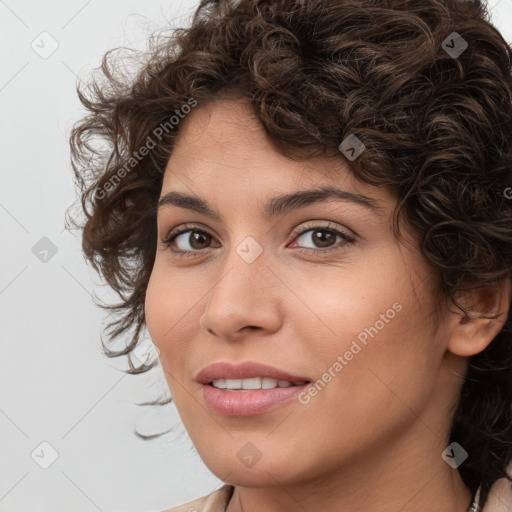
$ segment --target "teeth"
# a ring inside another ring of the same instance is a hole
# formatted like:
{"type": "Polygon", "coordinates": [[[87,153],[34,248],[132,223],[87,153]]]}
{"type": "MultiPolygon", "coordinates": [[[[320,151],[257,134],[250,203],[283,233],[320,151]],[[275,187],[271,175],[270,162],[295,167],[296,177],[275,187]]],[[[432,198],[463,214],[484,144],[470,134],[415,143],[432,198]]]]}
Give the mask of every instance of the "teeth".
{"type": "Polygon", "coordinates": [[[270,378],[262,378],[261,381],[261,388],[264,389],[271,389],[276,387],[277,385],[278,387],[278,381],[274,379],[270,378]]]}
{"type": "Polygon", "coordinates": [[[264,377],[266,378],[257,378],[239,379],[221,379],[213,380],[212,386],[220,389],[237,390],[271,389],[278,387],[289,387],[295,385],[288,381],[279,381],[275,379],[264,377]]]}
{"type": "Polygon", "coordinates": [[[241,389],[242,385],[242,381],[237,379],[231,379],[227,380],[226,378],[225,383],[225,387],[228,389],[241,389]]]}
{"type": "Polygon", "coordinates": [[[262,387],[262,379],[260,378],[252,378],[248,379],[244,379],[240,381],[241,383],[241,388],[244,389],[261,389],[262,387]]]}

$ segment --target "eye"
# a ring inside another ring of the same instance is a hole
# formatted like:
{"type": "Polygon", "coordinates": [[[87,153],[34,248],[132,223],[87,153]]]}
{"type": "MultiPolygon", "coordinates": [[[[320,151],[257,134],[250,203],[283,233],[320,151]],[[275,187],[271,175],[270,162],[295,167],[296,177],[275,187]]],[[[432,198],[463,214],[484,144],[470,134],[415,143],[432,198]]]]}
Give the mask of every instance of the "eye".
{"type": "Polygon", "coordinates": [[[331,224],[326,225],[319,225],[309,226],[302,229],[293,236],[299,238],[303,237],[307,241],[314,245],[322,247],[325,249],[319,249],[315,247],[311,248],[304,248],[298,249],[302,252],[325,253],[333,250],[342,249],[346,245],[355,243],[355,238],[331,224]],[[337,238],[339,238],[343,241],[334,246],[333,244],[337,238]],[[309,236],[303,236],[307,234],[309,236]]]}
{"type": "Polygon", "coordinates": [[[209,247],[201,247],[213,237],[209,233],[196,227],[194,228],[187,226],[183,226],[170,233],[168,237],[161,242],[164,247],[169,248],[174,253],[185,256],[194,255],[198,252],[209,247]],[[177,250],[172,248],[173,244],[177,244],[179,248],[177,250]],[[191,250],[186,247],[187,243],[192,248],[191,250]],[[187,238],[180,235],[188,234],[187,238]],[[179,246],[180,242],[182,245],[181,249],[179,246]]]}

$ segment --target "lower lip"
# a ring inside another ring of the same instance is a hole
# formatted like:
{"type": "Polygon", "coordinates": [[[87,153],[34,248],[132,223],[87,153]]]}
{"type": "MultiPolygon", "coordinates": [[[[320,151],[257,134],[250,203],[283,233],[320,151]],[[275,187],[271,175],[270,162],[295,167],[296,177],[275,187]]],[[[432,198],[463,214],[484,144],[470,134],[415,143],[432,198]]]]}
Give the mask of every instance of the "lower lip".
{"type": "Polygon", "coordinates": [[[228,391],[216,388],[208,384],[203,385],[203,396],[207,404],[213,412],[225,416],[248,416],[260,414],[268,411],[294,398],[304,390],[309,384],[279,388],[238,391],[228,391]]]}

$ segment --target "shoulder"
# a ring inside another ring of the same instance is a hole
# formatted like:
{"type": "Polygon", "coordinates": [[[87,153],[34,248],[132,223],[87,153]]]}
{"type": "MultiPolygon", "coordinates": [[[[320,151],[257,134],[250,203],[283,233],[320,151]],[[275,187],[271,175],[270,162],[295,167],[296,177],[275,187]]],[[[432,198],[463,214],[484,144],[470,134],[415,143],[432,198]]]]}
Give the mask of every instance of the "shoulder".
{"type": "Polygon", "coordinates": [[[227,483],[220,488],[209,494],[184,504],[162,511],[163,512],[224,512],[235,488],[227,483]]]}

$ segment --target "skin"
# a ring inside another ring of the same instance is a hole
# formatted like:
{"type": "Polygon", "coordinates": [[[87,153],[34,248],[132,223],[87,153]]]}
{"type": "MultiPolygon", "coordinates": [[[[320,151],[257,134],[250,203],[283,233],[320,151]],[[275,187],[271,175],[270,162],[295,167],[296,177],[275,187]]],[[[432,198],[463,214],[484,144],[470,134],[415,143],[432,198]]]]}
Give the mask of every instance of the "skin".
{"type": "MultiPolygon", "coordinates": [[[[353,512],[358,511],[465,512],[472,499],[459,474],[440,457],[449,443],[449,431],[468,356],[482,351],[500,330],[504,320],[466,319],[448,310],[439,298],[438,281],[410,235],[408,244],[399,244],[392,232],[391,219],[397,200],[389,191],[357,181],[343,158],[293,161],[279,154],[244,101],[223,99],[199,106],[180,124],[180,132],[164,176],[161,195],[174,191],[201,196],[220,212],[223,222],[171,204],[160,209],[158,216],[158,248],[146,296],[145,312],[148,330],[160,353],[160,360],[178,412],[202,460],[218,478],[237,487],[227,512],[273,512],[293,510],[353,512]],[[403,308],[305,405],[295,399],[267,413],[248,417],[226,417],[215,414],[207,406],[194,376],[212,361],[259,361],[317,381],[344,354],[361,332],[373,325],[397,302],[403,308]],[[330,199],[266,220],[260,215],[264,203],[272,197],[327,184],[372,198],[381,208],[380,214],[355,203],[330,199]],[[180,257],[160,243],[172,230],[185,224],[192,229],[202,229],[210,235],[194,245],[193,231],[180,235],[173,248],[195,252],[192,257],[180,257]],[[312,237],[320,227],[298,237],[293,234],[302,228],[328,225],[356,237],[351,245],[337,235],[322,245],[312,237]],[[264,252],[249,264],[235,250],[248,235],[256,239],[264,252]],[[251,468],[241,463],[236,453],[250,441],[262,456],[251,468]],[[314,248],[328,252],[313,254],[314,248]]],[[[486,291],[468,298],[479,311],[507,311],[509,293],[502,294],[486,291]]]]}

